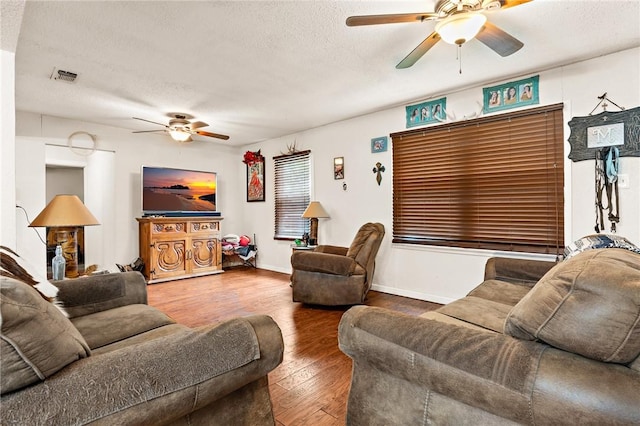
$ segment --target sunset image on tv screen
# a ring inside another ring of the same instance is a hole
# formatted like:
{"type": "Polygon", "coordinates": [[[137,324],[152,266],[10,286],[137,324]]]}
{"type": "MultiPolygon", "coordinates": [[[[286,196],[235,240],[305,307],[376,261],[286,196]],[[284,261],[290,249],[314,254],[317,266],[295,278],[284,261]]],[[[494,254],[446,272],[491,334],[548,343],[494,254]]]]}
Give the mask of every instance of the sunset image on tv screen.
{"type": "Polygon", "coordinates": [[[143,211],[152,212],[165,212],[176,211],[180,212],[199,211],[216,211],[216,174],[211,172],[204,172],[163,168],[144,167],[143,172],[143,211]]]}

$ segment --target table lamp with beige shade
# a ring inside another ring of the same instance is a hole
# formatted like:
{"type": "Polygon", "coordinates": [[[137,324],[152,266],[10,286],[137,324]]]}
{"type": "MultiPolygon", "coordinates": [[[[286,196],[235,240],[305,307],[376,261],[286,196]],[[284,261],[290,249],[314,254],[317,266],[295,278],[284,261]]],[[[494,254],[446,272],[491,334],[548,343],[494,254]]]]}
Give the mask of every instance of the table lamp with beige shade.
{"type": "Polygon", "coordinates": [[[311,201],[310,203],[302,215],[303,218],[310,218],[310,226],[309,245],[316,245],[318,240],[317,241],[318,223],[318,218],[329,218],[329,215],[318,201],[311,201]]]}
{"type": "Polygon", "coordinates": [[[53,228],[54,240],[55,245],[61,245],[63,249],[63,253],[66,263],[65,276],[72,278],[79,276],[78,267],[78,253],[77,238],[78,228],[85,226],[99,225],[98,221],[76,195],[56,195],[47,205],[41,213],[31,222],[30,227],[44,227],[53,228]]]}

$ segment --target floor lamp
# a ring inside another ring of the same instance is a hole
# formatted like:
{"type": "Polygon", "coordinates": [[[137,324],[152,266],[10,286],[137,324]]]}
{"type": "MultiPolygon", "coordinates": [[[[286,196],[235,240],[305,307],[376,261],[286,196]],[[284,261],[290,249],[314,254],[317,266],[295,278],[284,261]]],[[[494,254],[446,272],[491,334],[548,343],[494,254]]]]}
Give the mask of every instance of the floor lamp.
{"type": "Polygon", "coordinates": [[[317,245],[318,218],[330,218],[329,214],[325,211],[320,202],[312,201],[308,206],[301,217],[306,218],[310,218],[310,226],[309,245],[317,245]]]}
{"type": "Polygon", "coordinates": [[[78,268],[78,257],[77,236],[78,228],[83,226],[100,225],[97,220],[76,195],[56,195],[49,203],[39,215],[31,222],[30,227],[47,227],[54,228],[54,244],[62,246],[66,263],[65,272],[66,277],[74,278],[79,275],[78,268]]]}

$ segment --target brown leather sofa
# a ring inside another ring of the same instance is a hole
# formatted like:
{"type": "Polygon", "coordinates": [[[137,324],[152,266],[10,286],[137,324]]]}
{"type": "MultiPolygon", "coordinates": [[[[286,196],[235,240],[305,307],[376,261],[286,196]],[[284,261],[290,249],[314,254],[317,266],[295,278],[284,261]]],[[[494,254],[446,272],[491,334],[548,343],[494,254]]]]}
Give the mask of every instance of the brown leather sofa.
{"type": "Polygon", "coordinates": [[[486,262],[485,281],[464,298],[417,317],[372,307],[356,306],[344,314],[339,327],[339,348],[353,359],[353,373],[348,405],[347,424],[352,425],[496,425],[515,424],[640,425],[640,255],[623,249],[609,248],[586,251],[560,263],[494,258],[486,262]]]}
{"type": "Polygon", "coordinates": [[[234,319],[193,329],[176,323],[165,314],[147,304],[146,282],[139,272],[126,272],[54,282],[59,289],[58,297],[67,313],[68,318],[28,284],[12,277],[0,276],[2,294],[1,385],[2,391],[0,425],[45,425],[90,424],[102,425],[165,424],[194,425],[216,424],[251,425],[274,425],[274,420],[266,375],[282,362],[283,342],[280,329],[270,317],[260,315],[234,319]]]}
{"type": "Polygon", "coordinates": [[[350,305],[363,303],[371,287],[375,266],[375,259],[385,233],[383,224],[378,223],[367,223],[360,228],[349,248],[329,245],[320,245],[313,251],[294,251],[291,261],[293,271],[291,278],[293,297],[293,301],[321,305],[350,305]]]}

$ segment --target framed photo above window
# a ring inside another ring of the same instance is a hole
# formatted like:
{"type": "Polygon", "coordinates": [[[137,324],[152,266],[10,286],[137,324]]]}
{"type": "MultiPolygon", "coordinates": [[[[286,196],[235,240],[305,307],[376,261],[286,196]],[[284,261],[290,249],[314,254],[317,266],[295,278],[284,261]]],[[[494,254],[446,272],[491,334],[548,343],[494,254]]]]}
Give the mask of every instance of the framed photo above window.
{"type": "Polygon", "coordinates": [[[247,202],[254,202],[265,201],[265,161],[264,157],[260,155],[261,156],[256,157],[256,160],[246,165],[247,179],[247,202]]]}
{"type": "Polygon", "coordinates": [[[406,126],[407,128],[425,125],[426,124],[443,121],[446,119],[446,97],[418,104],[410,105],[405,107],[406,111],[406,126]]]}
{"type": "Polygon", "coordinates": [[[483,88],[484,109],[484,113],[492,112],[536,104],[539,104],[539,89],[538,84],[539,80],[539,76],[537,75],[532,77],[495,86],[483,88]]]}

